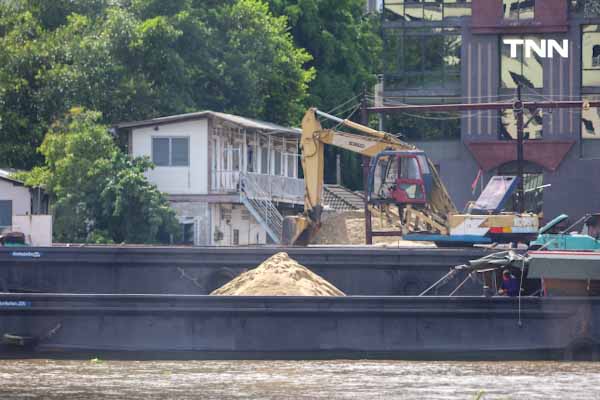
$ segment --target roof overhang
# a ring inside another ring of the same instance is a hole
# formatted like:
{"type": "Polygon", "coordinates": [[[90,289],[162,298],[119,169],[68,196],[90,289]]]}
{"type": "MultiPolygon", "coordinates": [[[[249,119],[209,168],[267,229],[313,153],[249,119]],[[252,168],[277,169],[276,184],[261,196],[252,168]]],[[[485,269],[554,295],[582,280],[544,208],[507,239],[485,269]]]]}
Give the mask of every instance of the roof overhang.
{"type": "Polygon", "coordinates": [[[24,182],[18,180],[11,177],[11,172],[3,169],[0,169],[0,180],[2,180],[10,182],[16,185],[23,186],[24,186],[24,182]]]}
{"type": "MultiPolygon", "coordinates": [[[[480,167],[485,171],[489,171],[507,163],[517,160],[517,146],[516,141],[473,141],[465,143],[480,167]]],[[[555,171],[576,141],[525,140],[524,145],[524,159],[541,166],[550,171],[555,171]]]]}
{"type": "Polygon", "coordinates": [[[133,129],[151,126],[156,126],[210,118],[216,120],[222,121],[230,125],[242,128],[254,130],[266,135],[278,135],[299,137],[301,134],[301,130],[297,128],[292,128],[268,122],[253,119],[230,114],[211,111],[207,110],[198,112],[168,116],[138,121],[118,123],[112,126],[116,129],[133,129]]]}

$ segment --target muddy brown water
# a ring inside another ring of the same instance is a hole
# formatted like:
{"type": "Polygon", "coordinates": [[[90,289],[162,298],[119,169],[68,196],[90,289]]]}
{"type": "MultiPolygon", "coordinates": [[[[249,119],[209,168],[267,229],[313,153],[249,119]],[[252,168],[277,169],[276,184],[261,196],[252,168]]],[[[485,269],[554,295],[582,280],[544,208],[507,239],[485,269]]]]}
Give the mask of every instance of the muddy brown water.
{"type": "Polygon", "coordinates": [[[136,361],[5,360],[0,362],[0,400],[21,399],[135,399],[341,399],[475,399],[482,390],[481,399],[600,399],[600,363],[532,362],[421,362],[389,361],[136,361]]]}

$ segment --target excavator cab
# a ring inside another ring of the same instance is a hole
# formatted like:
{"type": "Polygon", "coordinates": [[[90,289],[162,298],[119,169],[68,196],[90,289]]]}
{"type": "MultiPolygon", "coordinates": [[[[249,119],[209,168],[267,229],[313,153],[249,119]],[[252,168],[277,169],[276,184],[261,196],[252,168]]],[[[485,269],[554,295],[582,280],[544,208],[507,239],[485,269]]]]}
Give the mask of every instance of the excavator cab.
{"type": "Polygon", "coordinates": [[[368,200],[371,204],[399,204],[426,205],[433,181],[426,156],[422,151],[393,151],[389,150],[378,153],[372,160],[370,166],[368,200]]]}

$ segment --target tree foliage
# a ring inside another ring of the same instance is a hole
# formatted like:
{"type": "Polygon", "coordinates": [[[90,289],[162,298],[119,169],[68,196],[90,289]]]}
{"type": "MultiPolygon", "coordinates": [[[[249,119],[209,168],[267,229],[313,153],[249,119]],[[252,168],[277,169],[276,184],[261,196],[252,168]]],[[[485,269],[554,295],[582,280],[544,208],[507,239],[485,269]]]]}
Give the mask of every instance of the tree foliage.
{"type": "Polygon", "coordinates": [[[295,46],[287,28],[286,17],[274,17],[261,0],[242,0],[220,3],[208,8],[206,2],[186,0],[169,1],[151,0],[16,0],[0,4],[0,164],[20,168],[29,168],[43,161],[35,151],[51,123],[73,107],[83,107],[101,112],[103,124],[208,109],[212,109],[285,123],[298,122],[304,107],[309,85],[315,70],[305,65],[311,58],[307,52],[295,46]]]}
{"type": "MultiPolygon", "coordinates": [[[[330,110],[352,97],[361,95],[365,89],[371,90],[376,81],[376,73],[381,71],[381,62],[382,42],[379,30],[379,16],[365,14],[365,0],[268,0],[272,10],[278,15],[287,16],[295,42],[298,46],[307,49],[314,59],[309,65],[313,66],[317,72],[315,79],[310,86],[308,102],[312,106],[316,106],[326,111],[330,110]]],[[[354,189],[362,188],[362,159],[357,154],[329,146],[326,150],[325,169],[325,182],[335,182],[336,156],[341,155],[343,184],[354,189]]],[[[344,107],[335,111],[344,117],[348,116],[355,102],[350,102],[350,108],[344,107]]]]}
{"type": "Polygon", "coordinates": [[[169,234],[176,234],[178,225],[174,213],[167,201],[154,185],[150,184],[143,173],[153,166],[147,158],[130,158],[118,149],[106,126],[98,123],[101,118],[99,113],[74,108],[65,118],[53,124],[40,147],[46,163],[21,176],[27,184],[45,186],[52,199],[54,218],[54,237],[56,241],[79,242],[152,243],[169,240],[169,234]]]}
{"type": "MultiPolygon", "coordinates": [[[[101,112],[103,124],[209,109],[233,113],[290,125],[299,123],[304,110],[311,105],[327,110],[371,87],[380,68],[381,43],[377,16],[365,15],[364,0],[6,0],[0,2],[0,147],[0,166],[28,169],[43,162],[43,153],[36,152],[51,124],[75,106],[101,112]]],[[[346,153],[344,157],[344,183],[359,188],[361,179],[356,179],[360,161],[354,154],[346,153]]],[[[331,182],[335,173],[335,154],[339,151],[331,148],[327,150],[326,177],[331,182]]]]}

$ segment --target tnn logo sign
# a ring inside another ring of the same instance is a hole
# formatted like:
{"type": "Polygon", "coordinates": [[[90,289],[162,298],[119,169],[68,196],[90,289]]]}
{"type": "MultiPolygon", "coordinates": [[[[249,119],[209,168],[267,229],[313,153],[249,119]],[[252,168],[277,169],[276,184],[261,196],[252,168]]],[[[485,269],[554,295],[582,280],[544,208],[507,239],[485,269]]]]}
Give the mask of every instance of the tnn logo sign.
{"type": "Polygon", "coordinates": [[[531,57],[532,51],[542,58],[553,58],[555,50],[562,58],[568,58],[569,50],[569,41],[565,39],[562,41],[562,45],[555,40],[547,40],[541,39],[539,45],[536,40],[530,39],[504,39],[503,42],[506,45],[510,45],[510,58],[517,58],[517,50],[518,46],[524,46],[525,53],[525,57],[531,57]]]}

